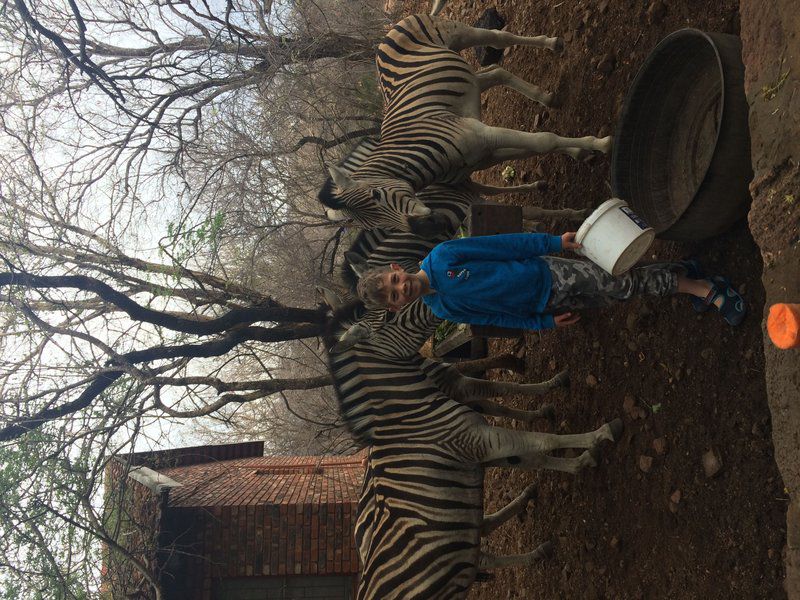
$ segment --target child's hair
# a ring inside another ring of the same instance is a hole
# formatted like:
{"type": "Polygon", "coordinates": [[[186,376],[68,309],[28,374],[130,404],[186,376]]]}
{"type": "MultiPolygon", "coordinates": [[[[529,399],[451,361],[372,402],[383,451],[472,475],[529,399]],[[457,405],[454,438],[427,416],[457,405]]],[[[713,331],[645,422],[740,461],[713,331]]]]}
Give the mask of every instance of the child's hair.
{"type": "Polygon", "coordinates": [[[388,266],[383,266],[370,269],[364,272],[361,276],[357,284],[356,290],[359,297],[364,303],[367,308],[386,308],[388,305],[387,295],[384,291],[384,283],[381,276],[392,269],[388,266]]]}

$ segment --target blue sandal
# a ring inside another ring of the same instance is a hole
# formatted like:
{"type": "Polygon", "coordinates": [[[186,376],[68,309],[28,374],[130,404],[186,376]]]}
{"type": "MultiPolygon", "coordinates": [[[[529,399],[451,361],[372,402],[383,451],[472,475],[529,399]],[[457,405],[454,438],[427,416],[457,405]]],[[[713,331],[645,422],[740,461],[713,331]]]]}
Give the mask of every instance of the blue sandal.
{"type": "Polygon", "coordinates": [[[727,278],[715,276],[710,280],[706,280],[711,283],[712,287],[705,299],[697,299],[706,306],[706,310],[712,306],[716,306],[715,302],[722,297],[722,302],[718,309],[721,314],[727,323],[732,326],[736,326],[740,324],[744,318],[746,313],[746,305],[744,300],[740,294],[734,289],[727,278]]]}

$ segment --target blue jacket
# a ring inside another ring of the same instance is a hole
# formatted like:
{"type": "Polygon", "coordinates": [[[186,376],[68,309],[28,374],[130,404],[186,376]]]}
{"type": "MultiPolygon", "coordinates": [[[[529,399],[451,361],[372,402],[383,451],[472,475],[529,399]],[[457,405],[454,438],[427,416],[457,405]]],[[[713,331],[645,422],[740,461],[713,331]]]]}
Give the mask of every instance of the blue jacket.
{"type": "Polygon", "coordinates": [[[536,256],[560,252],[562,248],[561,237],[545,234],[502,234],[457,239],[438,244],[422,262],[420,268],[428,275],[433,293],[421,297],[437,317],[456,322],[526,329],[554,328],[553,316],[542,313],[550,297],[552,280],[548,264],[536,256]]]}

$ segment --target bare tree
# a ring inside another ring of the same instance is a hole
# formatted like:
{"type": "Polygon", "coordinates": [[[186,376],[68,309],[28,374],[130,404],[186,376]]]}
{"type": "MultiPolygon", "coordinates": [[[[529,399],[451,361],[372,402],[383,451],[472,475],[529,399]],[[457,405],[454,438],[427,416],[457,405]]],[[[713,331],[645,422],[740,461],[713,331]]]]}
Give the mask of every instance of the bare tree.
{"type": "Polygon", "coordinates": [[[294,2],[244,0],[222,3],[188,0],[153,3],[13,0],[0,13],[0,491],[1,587],[11,598],[33,589],[42,597],[67,598],[96,595],[99,546],[130,564],[157,591],[146,552],[132,555],[118,545],[122,491],[105,488],[107,467],[136,448],[165,444],[169,425],[206,418],[215,430],[247,436],[268,435],[277,428],[294,432],[293,442],[316,451],[347,451],[350,443],[336,415],[327,372],[316,340],[326,317],[313,295],[314,284],[328,282],[319,267],[332,233],[312,198],[324,173],[320,162],[333,158],[359,136],[376,131],[381,109],[373,73],[373,48],[386,23],[377,0],[294,2]],[[273,429],[243,429],[266,418],[273,429]]]}

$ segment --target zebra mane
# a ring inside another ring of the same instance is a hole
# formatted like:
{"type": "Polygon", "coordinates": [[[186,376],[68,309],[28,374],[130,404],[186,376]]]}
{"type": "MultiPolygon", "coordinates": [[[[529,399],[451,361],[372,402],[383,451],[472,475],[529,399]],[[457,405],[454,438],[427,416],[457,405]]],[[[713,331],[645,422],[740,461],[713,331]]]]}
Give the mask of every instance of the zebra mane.
{"type": "MultiPolygon", "coordinates": [[[[340,162],[337,166],[350,174],[362,166],[378,146],[380,142],[377,138],[369,137],[364,137],[353,148],[340,162]]],[[[332,178],[328,176],[318,194],[317,198],[324,206],[335,209],[340,209],[344,207],[335,194],[336,188],[332,178]]]]}

